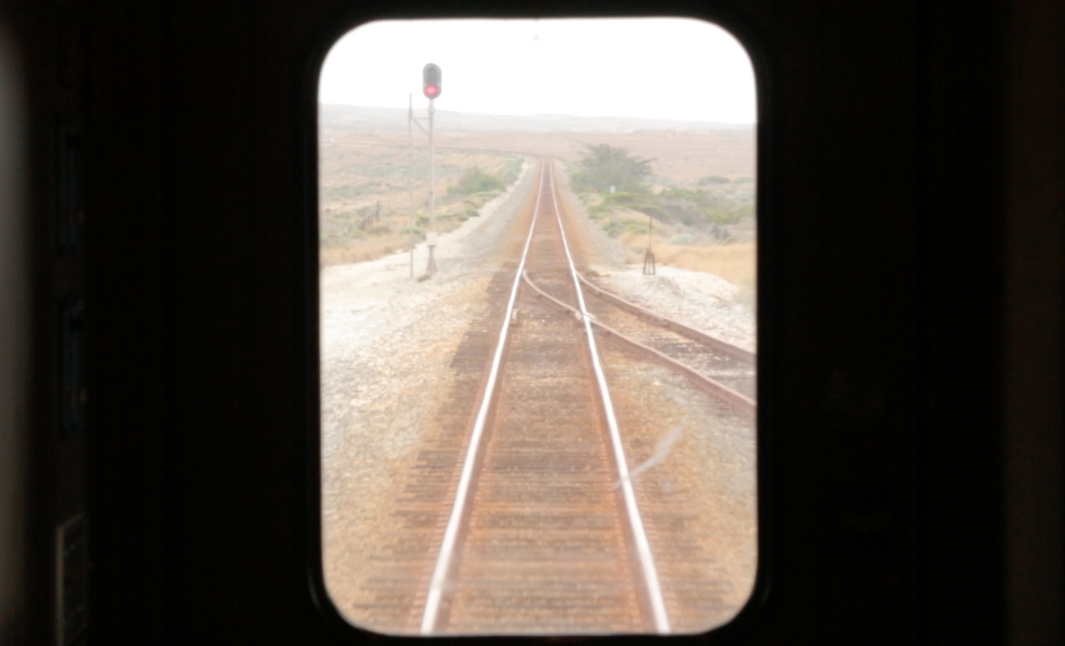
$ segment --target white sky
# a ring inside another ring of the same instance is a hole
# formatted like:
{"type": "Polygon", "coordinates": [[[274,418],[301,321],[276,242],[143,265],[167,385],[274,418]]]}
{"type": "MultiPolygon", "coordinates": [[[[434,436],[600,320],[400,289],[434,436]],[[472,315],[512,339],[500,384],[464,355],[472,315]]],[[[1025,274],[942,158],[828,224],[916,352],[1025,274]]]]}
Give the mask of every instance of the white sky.
{"type": "Polygon", "coordinates": [[[329,104],[405,108],[412,92],[416,109],[428,104],[421,92],[421,68],[430,61],[442,67],[442,93],[435,106],[441,110],[508,115],[563,114],[582,116],[624,116],[753,124],[757,120],[754,75],[746,50],[726,31],[709,23],[688,19],[659,18],[649,19],[480,20],[384,21],[362,25],[340,39],[327,56],[320,79],[319,102],[329,104]]]}

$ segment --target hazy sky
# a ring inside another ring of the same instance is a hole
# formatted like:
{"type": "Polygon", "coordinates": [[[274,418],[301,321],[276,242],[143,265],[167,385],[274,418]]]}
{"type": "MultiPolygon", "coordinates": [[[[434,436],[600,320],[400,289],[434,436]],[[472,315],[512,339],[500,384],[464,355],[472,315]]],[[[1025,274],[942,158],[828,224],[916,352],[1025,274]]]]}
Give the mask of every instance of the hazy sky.
{"type": "Polygon", "coordinates": [[[585,116],[629,116],[738,123],[756,122],[756,102],[753,73],[747,53],[731,35],[714,25],[692,19],[659,19],[481,20],[383,21],[360,26],[340,39],[328,55],[322,71],[319,96],[321,103],[385,107],[407,107],[408,93],[414,93],[414,107],[423,108],[429,103],[421,94],[421,70],[427,62],[442,67],[442,94],[436,102],[437,109],[490,114],[565,114],[585,116]]]}

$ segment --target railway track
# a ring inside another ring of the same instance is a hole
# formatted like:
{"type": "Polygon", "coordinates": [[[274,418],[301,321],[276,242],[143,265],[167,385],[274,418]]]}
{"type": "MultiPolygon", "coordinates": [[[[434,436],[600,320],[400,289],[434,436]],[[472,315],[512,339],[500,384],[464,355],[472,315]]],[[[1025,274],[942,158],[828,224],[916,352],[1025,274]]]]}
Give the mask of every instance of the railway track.
{"type": "MultiPolygon", "coordinates": [[[[658,315],[596,285],[583,276],[577,275],[580,281],[595,298],[588,300],[595,305],[588,310],[592,325],[606,338],[652,361],[658,361],[690,378],[698,385],[743,412],[752,416],[756,415],[755,390],[755,355],[681,323],[658,315]]],[[[526,272],[524,277],[529,286],[541,296],[576,317],[580,317],[580,312],[557,297],[526,272]]]]}
{"type": "Polygon", "coordinates": [[[549,289],[583,309],[583,296],[557,208],[552,165],[542,164],[537,202],[468,448],[453,507],[428,592],[420,628],[421,634],[670,632],[657,575],[630,481],[626,479],[628,468],[590,325],[559,325],[556,317],[521,290],[521,274],[527,267],[543,275],[549,289]]]}
{"type": "Polygon", "coordinates": [[[741,427],[753,421],[754,401],[741,391],[748,358],[739,348],[714,348],[714,343],[610,295],[579,275],[580,251],[569,246],[552,162],[541,159],[535,199],[527,211],[524,241],[507,254],[521,260],[503,266],[490,282],[488,315],[468,331],[451,364],[455,377],[451,395],[436,408],[437,429],[423,445],[403,491],[395,501],[385,546],[375,551],[353,608],[378,631],[422,635],[665,633],[702,630],[729,617],[736,607],[735,575],[718,564],[712,514],[699,487],[673,485],[673,474],[659,472],[630,477],[630,469],[646,457],[647,433],[656,423],[629,395],[667,368],[682,376],[679,389],[705,399],[700,408],[719,406],[710,415],[739,419],[741,427]],[[626,400],[615,406],[611,384],[616,384],[626,400]],[[605,338],[624,352],[602,347],[605,338]]]}

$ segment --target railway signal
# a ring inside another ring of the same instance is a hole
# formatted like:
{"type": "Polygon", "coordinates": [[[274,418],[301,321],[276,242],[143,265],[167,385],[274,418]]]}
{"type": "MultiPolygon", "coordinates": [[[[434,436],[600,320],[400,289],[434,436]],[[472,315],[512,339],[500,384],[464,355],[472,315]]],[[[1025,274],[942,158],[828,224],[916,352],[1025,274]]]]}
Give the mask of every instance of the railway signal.
{"type": "MultiPolygon", "coordinates": [[[[423,94],[429,99],[428,114],[428,126],[427,130],[414,116],[411,102],[408,113],[408,149],[412,150],[413,142],[411,138],[411,124],[417,125],[428,135],[429,141],[430,167],[429,188],[429,231],[426,236],[429,257],[426,272],[419,280],[423,280],[436,273],[436,266],[434,252],[437,241],[437,236],[435,224],[435,179],[434,100],[439,97],[442,90],[441,80],[442,76],[441,68],[436,64],[430,63],[423,67],[423,94]]],[[[413,188],[409,185],[411,217],[411,230],[414,226],[413,205],[413,188]]],[[[414,245],[412,240],[411,251],[411,273],[413,278],[414,245]]]]}
{"type": "Polygon", "coordinates": [[[441,80],[442,78],[441,68],[433,63],[428,63],[423,69],[423,92],[426,97],[431,100],[439,97],[442,90],[441,80]]]}

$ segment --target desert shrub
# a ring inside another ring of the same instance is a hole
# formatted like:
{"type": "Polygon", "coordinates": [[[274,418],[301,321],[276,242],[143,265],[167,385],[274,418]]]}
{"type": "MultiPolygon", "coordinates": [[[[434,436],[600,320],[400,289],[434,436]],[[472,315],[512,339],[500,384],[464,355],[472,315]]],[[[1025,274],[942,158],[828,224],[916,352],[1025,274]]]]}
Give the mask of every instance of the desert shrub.
{"type": "Polygon", "coordinates": [[[659,194],[659,197],[666,198],[678,198],[687,200],[699,206],[708,206],[711,202],[710,196],[705,190],[699,189],[688,189],[676,187],[662,190],[659,194]]]}
{"type": "Polygon", "coordinates": [[[756,212],[755,205],[751,203],[747,203],[742,205],[735,209],[735,213],[737,214],[737,220],[744,217],[755,217],[756,212]]]}
{"type": "Polygon", "coordinates": [[[381,222],[377,222],[369,225],[366,229],[366,233],[369,235],[383,235],[391,232],[391,228],[387,223],[381,222]]]}
{"type": "Polygon", "coordinates": [[[373,185],[369,184],[354,185],[346,184],[348,185],[330,186],[323,187],[321,191],[321,196],[323,201],[329,201],[353,198],[360,196],[366,193],[372,192],[373,185]]]}
{"type": "Polygon", "coordinates": [[[602,227],[605,232],[611,237],[618,237],[622,231],[622,226],[619,220],[609,220],[602,227]]]}
{"type": "Polygon", "coordinates": [[[486,173],[479,168],[475,167],[466,171],[459,180],[457,184],[448,188],[448,194],[469,194],[496,191],[501,191],[506,188],[504,181],[498,177],[486,173]]]}
{"type": "Polygon", "coordinates": [[[646,221],[627,218],[621,218],[612,220],[603,225],[603,229],[612,237],[617,237],[623,233],[630,233],[637,234],[646,232],[648,226],[646,221]]]}
{"type": "Polygon", "coordinates": [[[738,222],[740,218],[740,216],[736,210],[723,210],[708,208],[705,211],[707,221],[714,224],[734,224],[738,222]]]}
{"type": "Polygon", "coordinates": [[[668,219],[668,215],[659,206],[652,204],[642,204],[631,207],[635,210],[659,220],[664,220],[668,219]]]}
{"type": "Polygon", "coordinates": [[[727,184],[732,182],[728,177],[716,175],[702,177],[698,180],[697,184],[701,186],[716,184],[727,184]]]}
{"type": "Polygon", "coordinates": [[[648,229],[648,221],[641,219],[622,218],[620,221],[623,232],[624,231],[632,233],[645,233],[648,229]]]}
{"type": "Polygon", "coordinates": [[[520,156],[514,156],[509,158],[504,167],[497,176],[507,185],[511,184],[517,180],[522,169],[523,161],[520,156]]]}
{"type": "Polygon", "coordinates": [[[577,162],[571,180],[571,185],[578,191],[596,191],[608,194],[612,185],[617,192],[647,193],[646,179],[653,173],[650,165],[653,160],[630,156],[627,149],[604,144],[594,145],[586,144],[586,152],[583,158],[577,162]]]}
{"type": "Polygon", "coordinates": [[[605,207],[614,206],[620,206],[646,214],[659,219],[665,219],[669,217],[656,202],[655,196],[646,194],[626,192],[618,192],[613,194],[608,194],[604,196],[603,204],[605,207]]]}
{"type": "Polygon", "coordinates": [[[647,200],[645,195],[638,193],[620,191],[612,194],[607,193],[604,198],[604,204],[625,206],[629,207],[642,203],[647,200]]]}
{"type": "Polygon", "coordinates": [[[457,165],[453,163],[437,163],[436,168],[436,175],[439,177],[453,177],[462,175],[463,173],[462,169],[457,165]]]}

